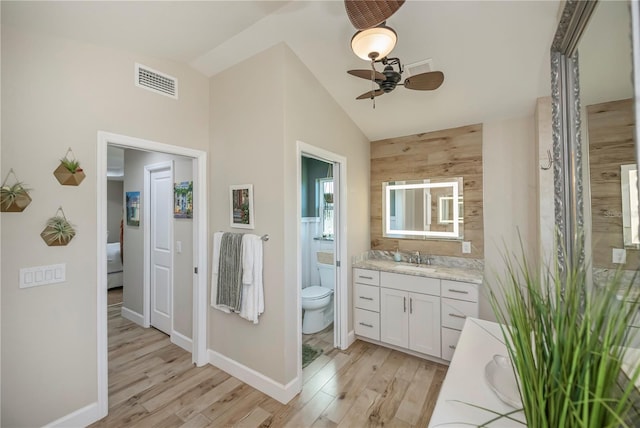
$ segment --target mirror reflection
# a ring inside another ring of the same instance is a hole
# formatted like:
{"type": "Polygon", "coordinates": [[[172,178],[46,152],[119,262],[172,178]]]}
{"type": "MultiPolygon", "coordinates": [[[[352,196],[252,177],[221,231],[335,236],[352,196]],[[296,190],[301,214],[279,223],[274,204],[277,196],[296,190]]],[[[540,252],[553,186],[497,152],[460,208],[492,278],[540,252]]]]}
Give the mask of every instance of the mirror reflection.
{"type": "Polygon", "coordinates": [[[603,1],[598,3],[578,47],[580,75],[580,94],[582,109],[582,127],[584,155],[589,162],[584,162],[585,204],[585,223],[587,246],[590,250],[596,284],[601,274],[613,269],[635,270],[640,266],[640,242],[638,236],[637,189],[637,172],[635,161],[632,67],[631,60],[631,23],[628,1],[603,1]]]}
{"type": "Polygon", "coordinates": [[[625,248],[629,248],[640,249],[640,238],[639,233],[640,219],[638,209],[638,193],[637,170],[636,164],[630,164],[628,165],[621,165],[621,181],[622,203],[622,210],[623,230],[624,244],[625,248]]]}
{"type": "Polygon", "coordinates": [[[463,239],[463,181],[462,177],[449,178],[382,182],[383,198],[383,236],[388,237],[416,239],[463,239]]]}

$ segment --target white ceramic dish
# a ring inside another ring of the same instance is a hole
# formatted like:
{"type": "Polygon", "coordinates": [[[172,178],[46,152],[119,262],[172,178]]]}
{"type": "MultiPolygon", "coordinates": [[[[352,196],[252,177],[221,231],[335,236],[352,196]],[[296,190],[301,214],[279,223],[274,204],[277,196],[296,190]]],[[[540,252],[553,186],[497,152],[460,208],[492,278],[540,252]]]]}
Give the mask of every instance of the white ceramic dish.
{"type": "Polygon", "coordinates": [[[493,356],[493,358],[485,367],[485,378],[489,386],[501,401],[515,408],[521,408],[522,405],[516,380],[511,363],[508,357],[497,354],[493,356]]]}

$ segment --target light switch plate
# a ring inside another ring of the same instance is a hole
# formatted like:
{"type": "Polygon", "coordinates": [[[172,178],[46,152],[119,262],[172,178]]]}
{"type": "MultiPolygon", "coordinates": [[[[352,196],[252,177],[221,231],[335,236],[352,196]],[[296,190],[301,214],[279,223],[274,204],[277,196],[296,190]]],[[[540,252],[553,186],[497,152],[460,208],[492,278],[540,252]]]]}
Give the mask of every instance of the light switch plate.
{"type": "Polygon", "coordinates": [[[622,264],[626,263],[626,251],[627,250],[623,249],[614,248],[612,251],[612,263],[622,264]]]}
{"type": "Polygon", "coordinates": [[[53,265],[41,266],[20,269],[20,288],[26,288],[50,284],[64,282],[66,279],[66,263],[53,265]]]}
{"type": "Polygon", "coordinates": [[[471,242],[469,241],[463,241],[462,244],[462,252],[463,254],[467,254],[471,253],[471,242]]]}
{"type": "Polygon", "coordinates": [[[177,254],[181,254],[182,252],[182,241],[176,241],[176,252],[177,254]]]}

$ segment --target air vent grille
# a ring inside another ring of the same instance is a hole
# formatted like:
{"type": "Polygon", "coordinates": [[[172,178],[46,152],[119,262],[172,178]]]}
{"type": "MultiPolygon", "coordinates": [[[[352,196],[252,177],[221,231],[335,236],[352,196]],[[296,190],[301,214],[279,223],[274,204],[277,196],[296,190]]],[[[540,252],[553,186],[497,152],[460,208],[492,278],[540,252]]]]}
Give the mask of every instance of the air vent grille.
{"type": "Polygon", "coordinates": [[[176,99],[178,98],[178,82],[176,78],[157,71],[140,64],[135,64],[135,82],[136,86],[176,99]]]}
{"type": "Polygon", "coordinates": [[[427,59],[421,61],[410,64],[406,64],[404,68],[408,78],[409,77],[414,76],[419,74],[433,71],[433,59],[427,59]]]}

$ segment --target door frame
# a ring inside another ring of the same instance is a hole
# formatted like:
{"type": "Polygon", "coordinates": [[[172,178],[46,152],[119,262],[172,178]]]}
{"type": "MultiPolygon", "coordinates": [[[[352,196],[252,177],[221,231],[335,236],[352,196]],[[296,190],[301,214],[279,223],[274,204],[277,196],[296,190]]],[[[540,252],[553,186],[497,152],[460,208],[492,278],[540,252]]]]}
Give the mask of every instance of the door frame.
{"type": "MultiPolygon", "coordinates": [[[[151,173],[168,169],[170,172],[172,184],[174,181],[174,161],[166,161],[144,166],[144,187],[147,197],[143,198],[143,255],[144,264],[143,277],[143,309],[144,327],[147,328],[151,326],[151,222],[151,205],[150,201],[151,189],[151,173]]],[[[170,332],[170,336],[173,337],[174,331],[174,298],[173,294],[174,290],[173,278],[174,270],[174,250],[173,245],[174,233],[173,222],[170,222],[171,270],[172,278],[170,288],[171,297],[170,312],[171,321],[170,332]]]]}
{"type": "MultiPolygon", "coordinates": [[[[348,332],[349,297],[346,259],[348,255],[347,248],[347,158],[338,154],[297,140],[297,174],[296,197],[297,223],[296,227],[297,233],[296,245],[297,263],[296,311],[297,315],[297,350],[302,348],[302,318],[301,295],[302,284],[301,237],[301,228],[302,214],[300,209],[302,201],[301,189],[302,169],[302,156],[315,158],[330,163],[339,164],[338,191],[338,211],[334,213],[337,229],[337,242],[335,242],[336,280],[334,295],[334,345],[343,350],[347,349],[349,345],[348,332]]],[[[297,366],[298,378],[302,379],[302,364],[301,353],[298,351],[298,362],[297,366]]]]}
{"type": "Polygon", "coordinates": [[[208,234],[207,173],[207,153],[200,150],[166,144],[144,139],[102,131],[97,131],[96,177],[97,210],[96,227],[97,255],[97,297],[96,302],[97,324],[97,379],[98,417],[102,418],[108,414],[108,372],[107,277],[106,249],[107,237],[106,229],[107,211],[107,146],[112,145],[127,148],[178,155],[193,159],[194,199],[199,203],[194,204],[193,233],[193,260],[194,264],[193,285],[193,307],[192,360],[198,367],[208,363],[207,350],[207,289],[208,267],[207,253],[208,245],[207,238],[208,234]]]}

